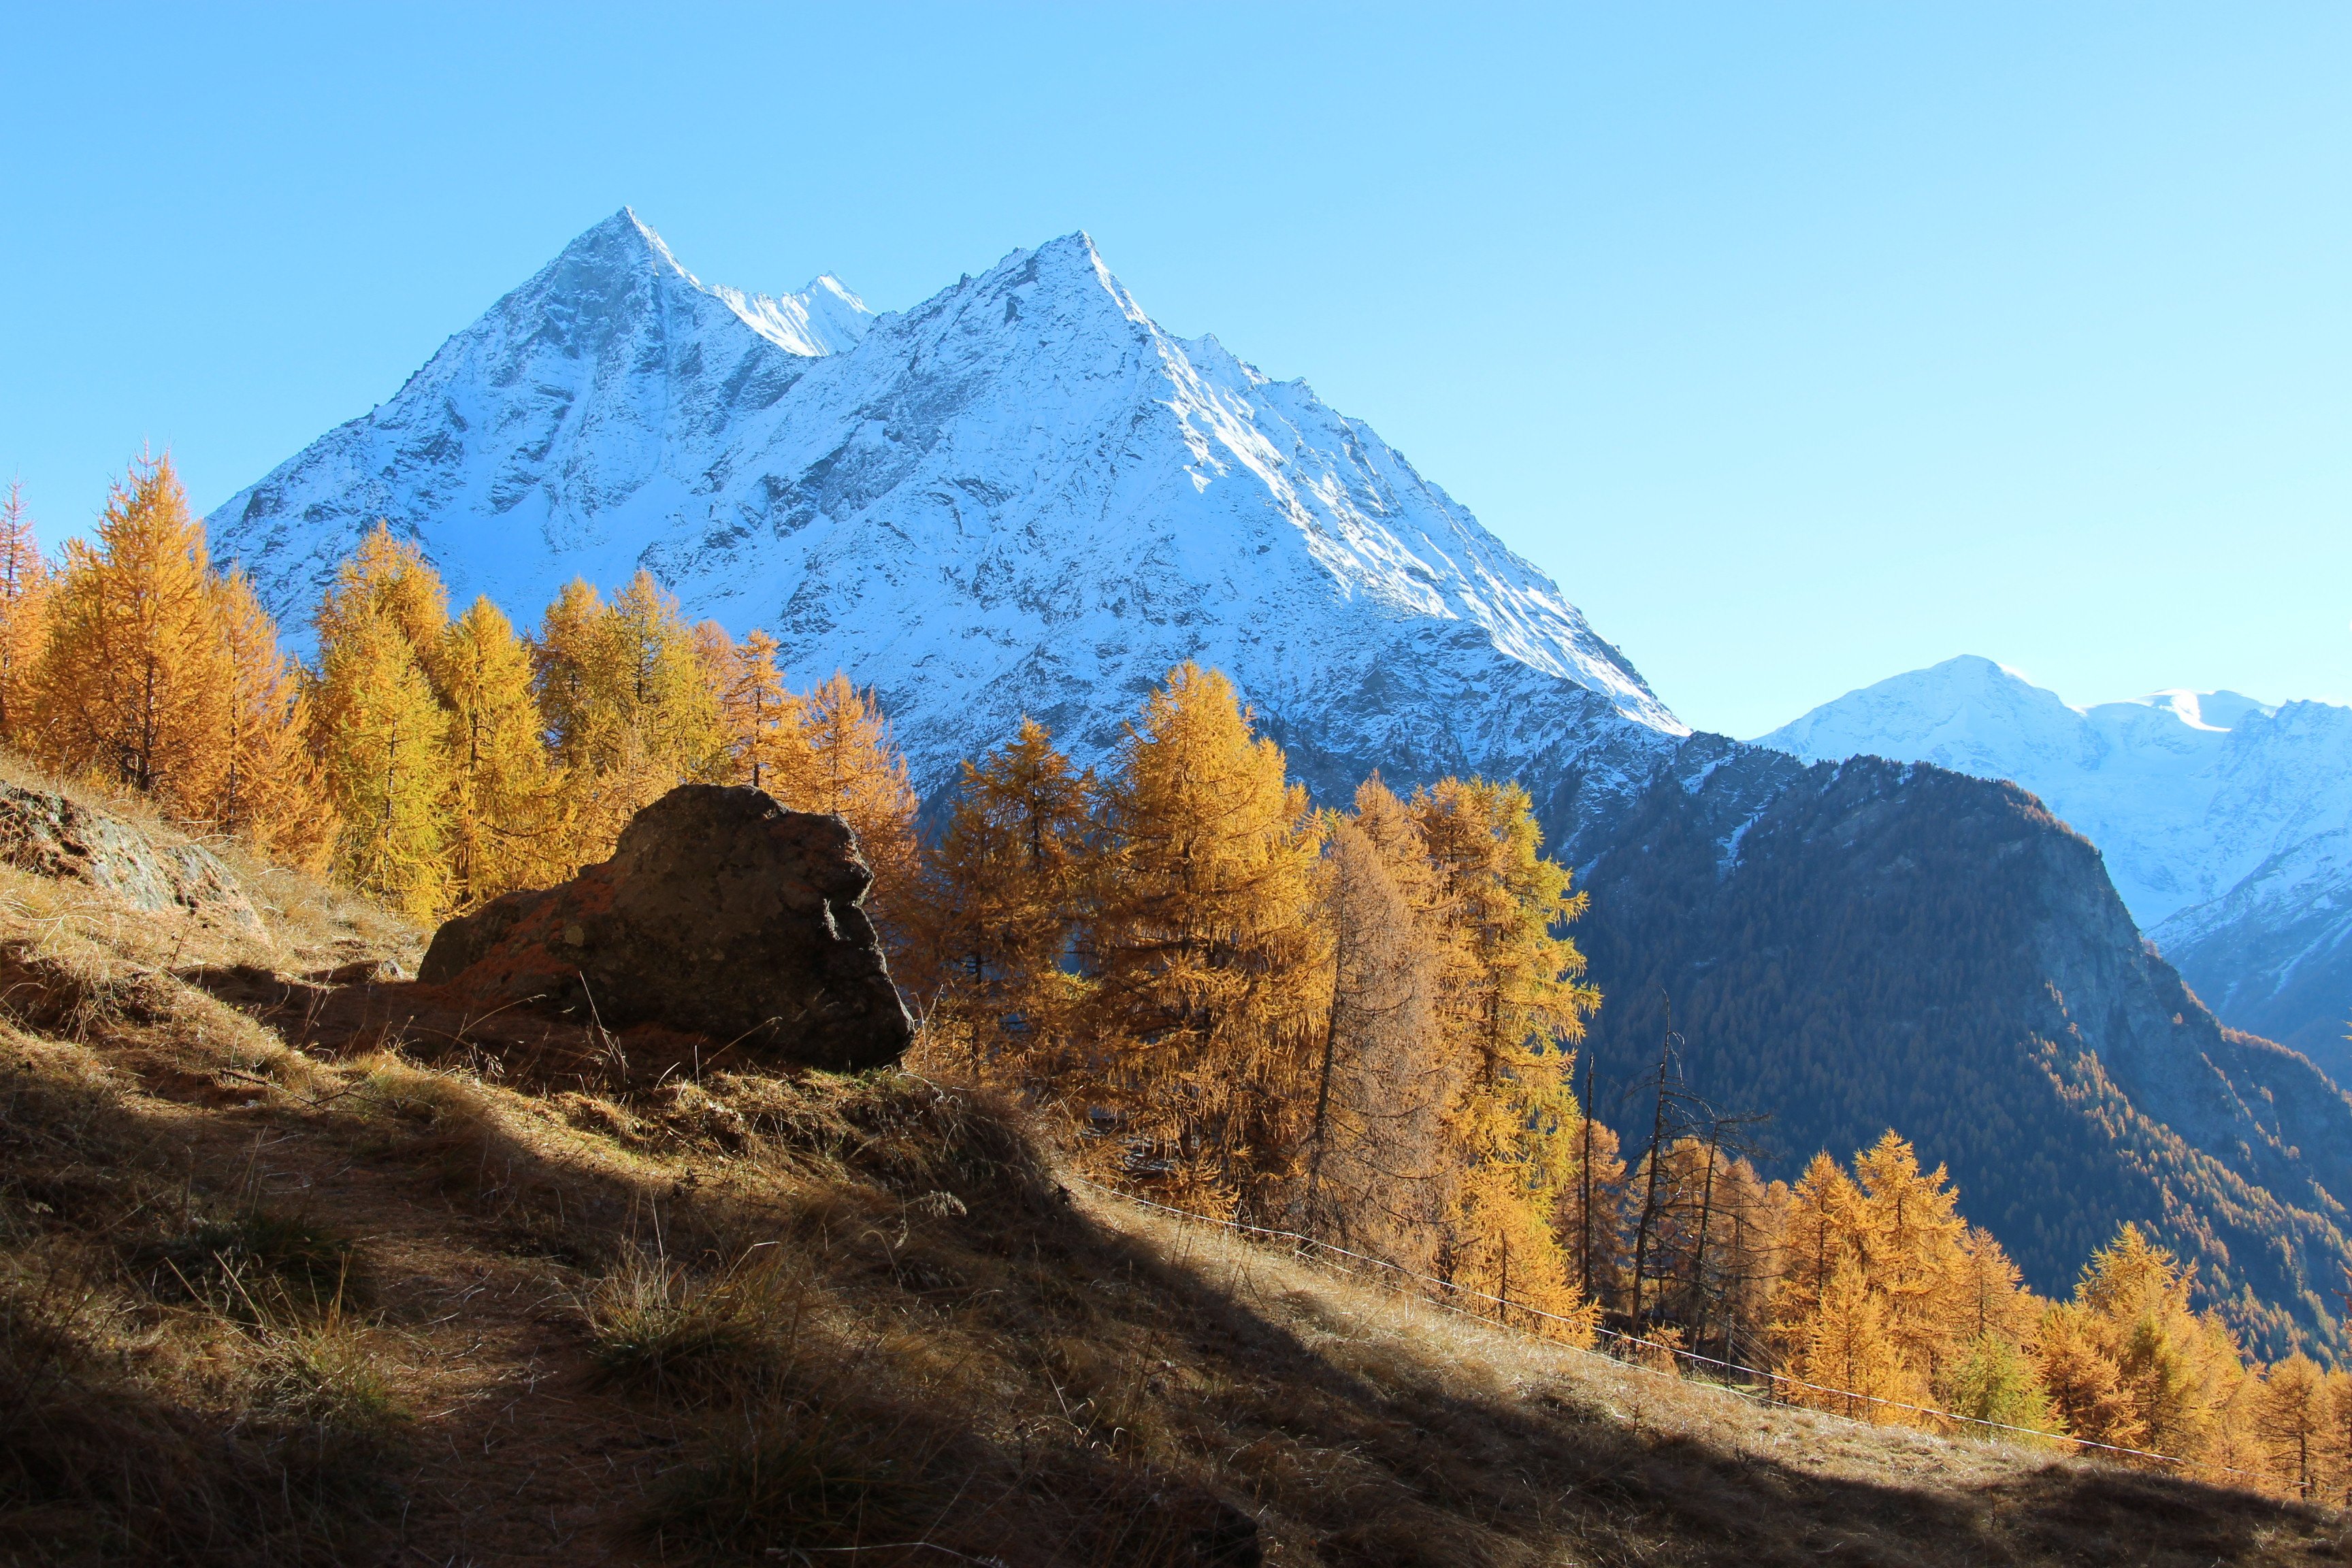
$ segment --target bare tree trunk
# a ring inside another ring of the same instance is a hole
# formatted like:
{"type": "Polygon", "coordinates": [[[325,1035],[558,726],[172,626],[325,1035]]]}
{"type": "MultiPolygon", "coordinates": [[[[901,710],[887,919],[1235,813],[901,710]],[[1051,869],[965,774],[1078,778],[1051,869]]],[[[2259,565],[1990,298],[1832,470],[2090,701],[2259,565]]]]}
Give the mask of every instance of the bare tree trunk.
{"type": "Polygon", "coordinates": [[[1707,1301],[1706,1283],[1706,1252],[1718,1135],[1718,1126],[1710,1119],[1702,1200],[1694,1253],[1692,1286],[1696,1303],[1696,1313],[1691,1341],[1695,1346],[1703,1340],[1707,1318],[1707,1301]]]}
{"type": "Polygon", "coordinates": [[[1666,1033],[1663,1040],[1656,1077],[1656,1095],[1653,1127],[1646,1156],[1647,1173],[1643,1204],[1638,1224],[1632,1285],[1632,1319],[1638,1332],[1643,1317],[1643,1293],[1649,1240],[1655,1215],[1660,1172],[1660,1154],[1665,1126],[1667,1100],[1666,1071],[1673,1036],[1671,1026],[1671,1005],[1669,1000],[1666,1033]]]}
{"type": "Polygon", "coordinates": [[[1594,1072],[1593,1053],[1588,1045],[1586,1051],[1586,1078],[1585,1097],[1580,1109],[1584,1119],[1581,1132],[1582,1153],[1580,1176],[1581,1198],[1580,1208],[1580,1261],[1581,1294],[1586,1300],[1593,1300],[1592,1258],[1593,1148],[1592,1131],[1594,1072]]]}

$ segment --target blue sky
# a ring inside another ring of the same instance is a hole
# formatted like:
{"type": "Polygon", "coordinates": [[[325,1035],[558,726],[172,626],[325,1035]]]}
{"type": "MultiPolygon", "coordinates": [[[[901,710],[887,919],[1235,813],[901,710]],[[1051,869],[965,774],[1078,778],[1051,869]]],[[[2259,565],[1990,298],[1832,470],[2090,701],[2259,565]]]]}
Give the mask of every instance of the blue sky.
{"type": "Polygon", "coordinates": [[[630,203],[703,278],[772,291],[833,269],[878,308],[905,307],[1015,247],[1084,226],[1146,308],[1364,418],[1547,571],[1694,724],[1749,735],[1854,686],[1964,651],[2010,662],[2079,703],[2176,685],[2352,700],[2352,7],[2099,5],[1339,6],[77,7],[0,5],[11,69],[0,104],[0,454],[50,536],[85,526],[142,441],[173,448],[200,507],[214,505],[326,429],[388,395],[436,346],[591,223],[630,203]]]}

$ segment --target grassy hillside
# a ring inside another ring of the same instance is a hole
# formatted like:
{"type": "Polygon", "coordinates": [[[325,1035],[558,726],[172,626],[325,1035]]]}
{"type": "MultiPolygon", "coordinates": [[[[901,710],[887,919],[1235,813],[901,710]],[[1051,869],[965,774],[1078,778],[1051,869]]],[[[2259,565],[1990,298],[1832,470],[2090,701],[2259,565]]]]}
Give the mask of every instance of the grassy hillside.
{"type": "Polygon", "coordinates": [[[515,1043],[514,1020],[468,1019],[381,968],[414,965],[420,933],[290,875],[240,867],[266,911],[266,934],[184,914],[135,915],[88,888],[0,871],[0,1560],[27,1563],[642,1563],[1293,1564],[2305,1563],[2342,1559],[2348,1535],[2336,1514],[2063,1458],[1864,1426],[1742,1399],[1527,1340],[1120,1204],[1065,1191],[1013,1113],[970,1093],[892,1071],[855,1079],[695,1071],[656,1034],[515,1043]]]}

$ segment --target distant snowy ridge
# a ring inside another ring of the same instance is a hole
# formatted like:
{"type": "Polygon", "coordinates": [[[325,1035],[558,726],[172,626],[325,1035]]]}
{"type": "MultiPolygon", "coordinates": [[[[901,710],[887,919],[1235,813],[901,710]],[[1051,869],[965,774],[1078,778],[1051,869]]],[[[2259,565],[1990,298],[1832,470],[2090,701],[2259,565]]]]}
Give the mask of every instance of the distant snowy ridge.
{"type": "Polygon", "coordinates": [[[2226,1022],[2296,1045],[2332,1068],[2352,1068],[2340,1044],[2352,1006],[2352,709],[2311,700],[2269,705],[2234,692],[2162,691],[2139,700],[2077,709],[1992,660],[1962,657],[1847,694],[1758,741],[1810,760],[1839,760],[1860,752],[1937,765],[2023,785],[2101,848],[2116,888],[2140,925],[2226,1022]]]}
{"type": "Polygon", "coordinates": [[[460,601],[483,592],[527,621],[574,574],[611,586],[645,566],[680,596],[688,615],[772,630],[797,680],[844,670],[879,688],[920,779],[944,784],[957,759],[1010,731],[1024,710],[1052,721],[1083,752],[1107,751],[1140,693],[1186,658],[1225,666],[1309,772],[1328,755],[1336,788],[1365,755],[1411,769],[1564,767],[1629,783],[1687,731],[1561,592],[1367,427],[1328,408],[1303,382],[1272,382],[1206,337],[1182,342],[1154,324],[1079,233],[1013,256],[907,311],[876,317],[833,279],[777,299],[702,285],[626,210],[595,227],[453,339],[387,405],[332,432],[212,513],[218,550],[247,562],[276,613],[299,623],[342,556],[379,516],[422,544],[460,601]]]}

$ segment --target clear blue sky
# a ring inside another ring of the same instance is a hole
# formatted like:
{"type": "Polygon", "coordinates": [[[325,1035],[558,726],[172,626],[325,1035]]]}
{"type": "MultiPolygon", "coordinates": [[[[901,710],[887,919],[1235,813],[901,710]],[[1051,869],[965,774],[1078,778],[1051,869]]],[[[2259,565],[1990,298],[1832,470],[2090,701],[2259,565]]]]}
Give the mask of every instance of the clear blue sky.
{"type": "Polygon", "coordinates": [[[904,307],[1014,247],[1084,226],[1146,308],[1366,419],[1564,587],[1691,722],[1748,735],[1853,687],[1965,650],[2011,662],[2078,702],[2175,685],[2352,700],[2352,6],[1740,5],[1510,10],[1431,6],[451,7],[5,5],[0,121],[0,476],[17,471],[49,536],[85,526],[139,445],[169,446],[206,508],[394,389],[436,347],[590,224],[631,203],[703,278],[773,291],[830,268],[879,308],[904,307]]]}

